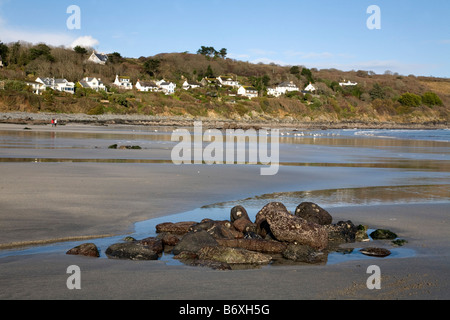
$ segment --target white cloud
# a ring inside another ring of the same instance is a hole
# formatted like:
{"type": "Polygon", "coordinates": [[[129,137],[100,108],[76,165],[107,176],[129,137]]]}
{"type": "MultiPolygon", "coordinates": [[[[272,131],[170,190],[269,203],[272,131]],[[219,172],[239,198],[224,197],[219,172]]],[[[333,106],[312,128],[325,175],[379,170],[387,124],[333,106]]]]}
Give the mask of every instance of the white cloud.
{"type": "Polygon", "coordinates": [[[91,36],[83,36],[78,38],[70,44],[72,48],[78,46],[86,48],[93,48],[99,45],[99,41],[91,36]]]}

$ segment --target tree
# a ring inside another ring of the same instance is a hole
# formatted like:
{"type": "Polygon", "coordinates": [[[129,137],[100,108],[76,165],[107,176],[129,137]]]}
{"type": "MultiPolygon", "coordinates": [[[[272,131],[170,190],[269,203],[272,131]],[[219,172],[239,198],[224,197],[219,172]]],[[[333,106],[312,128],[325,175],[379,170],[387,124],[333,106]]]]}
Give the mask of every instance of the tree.
{"type": "Polygon", "coordinates": [[[376,82],[373,86],[373,87],[369,93],[372,100],[379,99],[383,100],[386,96],[385,90],[377,83],[376,82]]]}
{"type": "Polygon", "coordinates": [[[219,56],[224,59],[226,58],[227,54],[227,50],[226,48],[222,48],[219,52],[219,56]]]}
{"type": "Polygon", "coordinates": [[[214,73],[211,66],[212,65],[208,65],[208,66],[205,76],[209,78],[213,78],[214,77],[214,73]]]}
{"type": "Polygon", "coordinates": [[[29,49],[29,59],[31,60],[35,60],[38,58],[42,57],[48,61],[50,62],[54,62],[55,58],[51,55],[51,48],[48,46],[44,44],[39,44],[29,49]]]}
{"type": "Polygon", "coordinates": [[[9,47],[0,41],[0,56],[5,60],[9,52],[9,47]]]}
{"type": "Polygon", "coordinates": [[[197,54],[203,55],[210,58],[215,58],[220,56],[224,59],[227,54],[227,50],[225,48],[221,49],[221,51],[220,52],[216,51],[214,47],[201,46],[201,47],[197,52],[197,54]]]}
{"type": "Polygon", "coordinates": [[[307,68],[303,68],[301,72],[301,75],[305,77],[306,77],[307,81],[313,83],[314,83],[313,76],[312,77],[312,72],[311,70],[307,68]]]}
{"type": "Polygon", "coordinates": [[[155,76],[159,69],[161,61],[157,59],[148,59],[144,64],[144,68],[145,72],[149,74],[151,76],[155,76]]]}
{"type": "Polygon", "coordinates": [[[123,60],[123,58],[120,53],[116,52],[111,53],[113,54],[108,54],[108,61],[114,64],[119,63],[121,63],[123,60]]]}
{"type": "Polygon", "coordinates": [[[291,66],[290,72],[291,74],[296,75],[300,74],[300,68],[297,66],[293,66],[292,68],[291,66]]]}
{"type": "Polygon", "coordinates": [[[79,54],[82,55],[84,55],[88,53],[87,49],[84,48],[80,46],[76,46],[75,48],[74,46],[74,51],[79,54]]]}

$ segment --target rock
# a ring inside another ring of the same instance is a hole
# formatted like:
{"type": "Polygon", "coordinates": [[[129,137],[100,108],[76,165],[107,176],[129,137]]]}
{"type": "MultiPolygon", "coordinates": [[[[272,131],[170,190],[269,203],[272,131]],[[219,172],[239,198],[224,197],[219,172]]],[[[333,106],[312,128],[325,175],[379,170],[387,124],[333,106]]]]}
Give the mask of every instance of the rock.
{"type": "Polygon", "coordinates": [[[391,253],[389,250],[382,248],[365,248],[360,250],[360,252],[364,254],[364,255],[376,257],[386,257],[392,254],[391,253]]]}
{"type": "Polygon", "coordinates": [[[389,230],[379,229],[377,229],[377,230],[371,233],[370,236],[372,239],[377,240],[393,240],[397,238],[398,236],[394,233],[389,230]]]}
{"type": "Polygon", "coordinates": [[[187,264],[191,266],[200,267],[205,267],[210,268],[214,270],[232,270],[232,268],[229,264],[217,261],[207,260],[193,260],[187,263],[187,264]]]}
{"type": "Polygon", "coordinates": [[[321,225],[328,225],[332,224],[332,217],[327,211],[316,204],[311,202],[303,202],[296,208],[295,215],[304,219],[311,222],[321,225]]]}
{"type": "Polygon", "coordinates": [[[87,243],[76,247],[66,252],[67,255],[79,255],[91,257],[98,257],[100,256],[99,251],[96,245],[92,243],[87,243]]]}
{"type": "Polygon", "coordinates": [[[369,237],[367,233],[368,229],[368,226],[360,225],[357,227],[357,231],[355,236],[355,240],[359,242],[363,242],[370,241],[369,237]]]}
{"type": "Polygon", "coordinates": [[[173,247],[177,245],[180,240],[180,237],[181,236],[170,233],[162,233],[158,235],[158,238],[161,239],[162,242],[164,247],[167,246],[173,247]]]}
{"type": "Polygon", "coordinates": [[[263,225],[262,219],[265,219],[273,236],[279,241],[292,243],[296,242],[300,244],[308,245],[316,249],[321,250],[326,248],[328,244],[328,232],[323,226],[307,221],[304,219],[293,215],[289,213],[284,205],[277,202],[265,206],[257,215],[257,218],[259,225],[263,225]]]}
{"type": "Polygon", "coordinates": [[[251,251],[259,252],[264,253],[282,253],[286,249],[287,245],[283,243],[275,241],[259,239],[235,239],[229,240],[217,240],[220,246],[228,247],[245,249],[251,251]]]}
{"type": "Polygon", "coordinates": [[[173,254],[177,255],[184,251],[191,252],[198,252],[201,248],[206,247],[211,247],[218,246],[217,241],[206,231],[203,230],[198,232],[191,232],[185,235],[178,243],[173,250],[173,254]]]}
{"type": "Polygon", "coordinates": [[[239,219],[241,219],[243,218],[249,221],[250,221],[250,219],[247,212],[245,208],[241,206],[236,206],[231,209],[230,218],[230,220],[232,223],[239,219]]]}
{"type": "Polygon", "coordinates": [[[293,244],[289,244],[282,254],[285,259],[291,260],[296,262],[315,263],[323,263],[327,261],[327,257],[324,253],[318,252],[309,246],[305,245],[293,244]]]}
{"type": "Polygon", "coordinates": [[[111,245],[105,252],[109,259],[113,259],[136,260],[156,260],[159,258],[159,254],[147,246],[141,243],[137,242],[129,242],[127,243],[120,243],[111,245]]]}
{"type": "Polygon", "coordinates": [[[267,264],[271,261],[271,257],[260,253],[247,250],[243,249],[223,247],[204,247],[199,251],[198,255],[200,260],[209,260],[216,261],[229,264],[267,264]]]}
{"type": "Polygon", "coordinates": [[[257,213],[255,221],[256,227],[256,233],[260,235],[262,238],[266,238],[273,239],[273,235],[269,225],[267,222],[266,215],[270,213],[275,214],[278,212],[288,213],[287,209],[282,203],[278,202],[273,202],[266,205],[257,213]]]}
{"type": "Polygon", "coordinates": [[[185,234],[189,232],[192,226],[197,224],[197,222],[181,222],[177,223],[163,223],[156,226],[156,231],[157,233],[161,233],[165,232],[170,233],[181,235],[185,234]]]}
{"type": "Polygon", "coordinates": [[[351,221],[341,221],[336,224],[332,225],[327,225],[324,227],[328,230],[329,238],[329,242],[344,243],[348,243],[355,242],[358,229],[351,221]]]}
{"type": "Polygon", "coordinates": [[[396,246],[402,246],[406,244],[407,242],[408,244],[408,241],[403,239],[398,239],[391,242],[396,246]]]}
{"type": "Polygon", "coordinates": [[[190,231],[193,232],[205,231],[211,235],[216,239],[229,239],[242,238],[244,237],[243,233],[239,232],[233,228],[229,221],[216,221],[208,219],[204,219],[201,223],[195,225],[190,228],[190,231]]]}
{"type": "Polygon", "coordinates": [[[245,218],[241,218],[236,220],[233,222],[233,227],[240,232],[244,233],[245,232],[256,232],[257,228],[257,225],[251,222],[249,219],[245,218]]]}
{"type": "Polygon", "coordinates": [[[128,236],[124,238],[123,241],[130,242],[138,241],[136,239],[130,236],[128,236]]]}
{"type": "Polygon", "coordinates": [[[163,252],[164,248],[162,240],[158,238],[151,237],[139,241],[139,243],[144,245],[148,247],[153,251],[159,254],[163,252]]]}

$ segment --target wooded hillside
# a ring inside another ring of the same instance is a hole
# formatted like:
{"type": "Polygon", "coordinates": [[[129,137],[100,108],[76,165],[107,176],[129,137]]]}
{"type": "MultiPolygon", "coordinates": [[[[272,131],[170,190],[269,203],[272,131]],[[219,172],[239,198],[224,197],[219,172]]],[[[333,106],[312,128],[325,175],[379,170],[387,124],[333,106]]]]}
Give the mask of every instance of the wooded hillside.
{"type": "Polygon", "coordinates": [[[255,64],[226,58],[226,49],[219,50],[216,55],[184,53],[163,53],[150,57],[126,58],[117,53],[110,54],[106,66],[87,62],[92,51],[50,47],[44,44],[34,45],[18,42],[9,44],[0,44],[0,54],[3,59],[4,67],[0,69],[0,79],[3,83],[4,90],[0,90],[0,111],[52,112],[97,114],[110,113],[114,114],[183,115],[189,117],[210,117],[248,120],[329,121],[337,122],[346,120],[371,121],[392,121],[400,123],[423,122],[431,121],[444,123],[448,121],[450,112],[450,79],[409,76],[387,73],[379,76],[370,71],[358,70],[347,72],[332,69],[322,70],[310,69],[306,66],[281,66],[273,64],[255,64]],[[33,81],[38,77],[48,77],[63,78],[76,83],[84,77],[99,77],[109,89],[108,93],[77,88],[75,96],[53,91],[45,92],[40,96],[34,95],[24,82],[33,81]],[[251,99],[236,96],[232,88],[209,86],[186,91],[181,88],[184,80],[199,81],[205,77],[216,77],[225,75],[258,89],[260,97],[251,99]],[[163,79],[177,83],[177,91],[172,95],[118,90],[111,86],[116,75],[129,76],[134,84],[138,80],[154,80],[163,79]],[[291,81],[302,89],[311,82],[317,89],[315,94],[292,92],[277,98],[267,95],[267,88],[286,81],[291,81]],[[338,84],[344,80],[356,82],[356,86],[343,87],[338,84]]]}

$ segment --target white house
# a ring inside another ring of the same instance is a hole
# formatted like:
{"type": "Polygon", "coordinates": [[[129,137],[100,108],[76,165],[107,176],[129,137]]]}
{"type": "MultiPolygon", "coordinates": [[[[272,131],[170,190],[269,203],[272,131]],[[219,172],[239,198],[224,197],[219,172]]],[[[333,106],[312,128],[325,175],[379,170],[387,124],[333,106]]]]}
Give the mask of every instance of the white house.
{"type": "Polygon", "coordinates": [[[238,95],[247,97],[251,99],[254,98],[258,97],[258,92],[255,88],[247,86],[240,86],[237,93],[238,93],[238,95]]]}
{"type": "Polygon", "coordinates": [[[38,77],[35,82],[36,83],[29,83],[29,85],[31,84],[35,93],[40,94],[40,93],[48,88],[62,92],[73,94],[75,93],[75,83],[69,81],[65,79],[46,78],[42,78],[38,77]],[[36,84],[37,83],[41,84],[40,86],[36,84]]]}
{"type": "Polygon", "coordinates": [[[130,77],[120,77],[117,75],[114,83],[113,84],[117,87],[121,89],[129,90],[133,89],[133,85],[131,81],[130,77]]]}
{"type": "Polygon", "coordinates": [[[43,84],[39,82],[26,82],[27,85],[32,87],[33,93],[39,95],[41,95],[43,91],[47,90],[46,89],[46,86],[43,84]]]}
{"type": "Polygon", "coordinates": [[[304,90],[304,92],[311,93],[316,91],[316,88],[310,83],[304,90]]]}
{"type": "Polygon", "coordinates": [[[282,94],[286,94],[286,92],[299,91],[300,89],[291,81],[289,82],[283,82],[278,85],[279,86],[268,88],[268,94],[273,96],[278,97],[282,95],[282,94]]]}
{"type": "Polygon", "coordinates": [[[105,65],[108,60],[108,56],[106,54],[102,53],[97,53],[94,51],[89,58],[88,61],[98,64],[103,65],[105,65]]]}
{"type": "Polygon", "coordinates": [[[3,68],[3,64],[2,57],[0,54],[0,68],[3,68]]]}
{"type": "Polygon", "coordinates": [[[176,88],[176,84],[172,83],[173,82],[168,82],[164,80],[161,80],[156,82],[157,86],[167,95],[173,94],[174,93],[176,88]]]}
{"type": "Polygon", "coordinates": [[[222,77],[218,77],[217,79],[221,85],[235,87],[239,87],[241,86],[239,82],[239,81],[233,79],[229,77],[228,78],[224,77],[220,76],[222,77]]]}
{"type": "Polygon", "coordinates": [[[183,89],[186,90],[198,88],[201,86],[199,83],[191,81],[186,80],[183,84],[183,89]]]}
{"type": "Polygon", "coordinates": [[[273,96],[278,97],[282,95],[283,93],[277,90],[277,87],[270,87],[268,88],[267,89],[267,94],[273,96]]]}
{"type": "Polygon", "coordinates": [[[86,88],[94,90],[98,92],[100,90],[107,91],[107,89],[105,85],[103,83],[100,78],[85,77],[81,81],[77,82],[81,85],[82,88],[86,88]]]}
{"type": "Polygon", "coordinates": [[[153,82],[149,81],[144,81],[138,80],[135,86],[138,91],[145,92],[155,92],[159,91],[159,87],[153,82]]]}
{"type": "Polygon", "coordinates": [[[342,87],[343,86],[355,86],[359,84],[355,82],[351,82],[350,80],[347,82],[342,82],[338,84],[342,87]]]}

